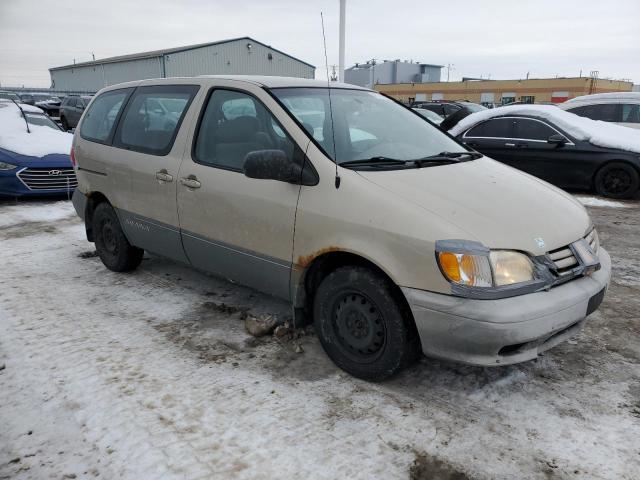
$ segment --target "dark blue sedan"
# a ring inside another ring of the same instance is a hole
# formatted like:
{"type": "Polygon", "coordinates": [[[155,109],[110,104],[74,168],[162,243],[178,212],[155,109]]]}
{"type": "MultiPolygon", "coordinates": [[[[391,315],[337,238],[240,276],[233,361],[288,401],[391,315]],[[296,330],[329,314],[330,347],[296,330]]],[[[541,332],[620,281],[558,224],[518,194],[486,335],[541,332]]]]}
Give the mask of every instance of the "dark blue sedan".
{"type": "Polygon", "coordinates": [[[72,135],[62,131],[54,122],[39,109],[28,105],[5,101],[0,101],[0,196],[70,195],[78,184],[69,155],[71,145],[72,135]]]}

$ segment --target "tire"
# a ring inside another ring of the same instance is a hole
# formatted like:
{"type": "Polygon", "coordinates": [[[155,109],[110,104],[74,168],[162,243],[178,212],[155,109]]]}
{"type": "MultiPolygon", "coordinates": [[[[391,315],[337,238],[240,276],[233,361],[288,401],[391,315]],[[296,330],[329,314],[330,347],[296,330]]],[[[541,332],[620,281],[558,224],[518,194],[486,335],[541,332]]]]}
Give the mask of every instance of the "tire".
{"type": "Polygon", "coordinates": [[[144,252],[142,249],[132,246],[126,238],[122,230],[116,213],[112,206],[105,202],[98,204],[93,214],[93,225],[92,225],[96,249],[100,258],[105,266],[109,269],[116,272],[125,272],[134,270],[140,265],[144,252]]]}
{"type": "Polygon", "coordinates": [[[65,117],[64,116],[60,118],[61,124],[64,131],[68,131],[70,130],[69,125],[65,117]]]}
{"type": "Polygon", "coordinates": [[[395,293],[394,287],[388,279],[370,269],[361,267],[342,267],[329,274],[321,283],[316,292],[314,299],[314,321],[316,332],[325,351],[337,366],[356,377],[371,381],[380,381],[392,376],[415,361],[420,351],[417,333],[410,313],[395,293]]]}
{"type": "Polygon", "coordinates": [[[601,195],[606,197],[623,199],[633,197],[638,191],[640,187],[640,176],[637,171],[632,165],[621,162],[611,162],[600,169],[596,174],[594,181],[596,192],[601,195]]]}

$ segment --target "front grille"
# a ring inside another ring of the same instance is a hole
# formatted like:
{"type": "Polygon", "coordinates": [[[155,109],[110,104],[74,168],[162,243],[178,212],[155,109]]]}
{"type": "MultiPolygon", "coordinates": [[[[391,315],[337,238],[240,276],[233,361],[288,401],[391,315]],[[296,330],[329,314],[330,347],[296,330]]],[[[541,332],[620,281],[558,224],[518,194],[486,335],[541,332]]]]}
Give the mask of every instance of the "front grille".
{"type": "Polygon", "coordinates": [[[574,255],[572,250],[568,247],[564,247],[559,249],[549,252],[549,257],[553,262],[555,266],[556,273],[560,276],[566,275],[571,273],[572,269],[578,265],[578,261],[574,255]]]}
{"type": "MultiPolygon", "coordinates": [[[[569,245],[549,252],[548,256],[555,266],[555,273],[560,277],[572,274],[574,268],[580,265],[578,261],[569,245]]],[[[594,227],[584,238],[594,252],[596,254],[599,247],[599,242],[596,230],[594,227]]]]}
{"type": "Polygon", "coordinates": [[[18,177],[29,189],[34,190],[66,189],[71,190],[75,189],[77,185],[77,179],[74,170],[71,168],[26,168],[18,173],[18,177]]]}

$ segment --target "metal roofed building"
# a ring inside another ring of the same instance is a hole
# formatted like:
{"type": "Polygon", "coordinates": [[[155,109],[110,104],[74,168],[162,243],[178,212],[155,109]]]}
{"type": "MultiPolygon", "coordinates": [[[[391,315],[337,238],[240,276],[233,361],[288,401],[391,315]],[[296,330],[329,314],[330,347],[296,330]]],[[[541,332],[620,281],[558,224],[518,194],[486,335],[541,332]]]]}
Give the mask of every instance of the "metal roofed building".
{"type": "Polygon", "coordinates": [[[51,87],[57,90],[95,92],[106,86],[129,81],[153,78],[185,77],[212,74],[233,75],[258,75],[315,78],[315,66],[249,37],[239,38],[113,57],[58,67],[49,69],[51,77],[51,87]]]}
{"type": "Polygon", "coordinates": [[[373,61],[369,61],[363,64],[357,64],[345,70],[345,82],[373,89],[375,84],[392,84],[409,83],[440,82],[441,78],[441,70],[444,66],[414,62],[395,60],[391,61],[385,60],[379,63],[373,61]]]}

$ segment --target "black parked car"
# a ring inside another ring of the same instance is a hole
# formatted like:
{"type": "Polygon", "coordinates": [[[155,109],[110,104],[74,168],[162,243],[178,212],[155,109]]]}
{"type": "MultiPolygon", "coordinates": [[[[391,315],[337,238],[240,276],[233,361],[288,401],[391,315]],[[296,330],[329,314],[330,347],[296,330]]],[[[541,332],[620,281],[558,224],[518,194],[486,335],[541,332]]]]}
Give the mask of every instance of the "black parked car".
{"type": "Polygon", "coordinates": [[[41,101],[37,101],[35,105],[43,110],[48,115],[53,118],[58,118],[60,115],[60,110],[61,100],[55,96],[41,101]]]}
{"type": "Polygon", "coordinates": [[[430,110],[438,114],[442,117],[445,118],[455,113],[464,108],[470,113],[474,113],[478,111],[486,110],[486,107],[475,103],[464,101],[432,100],[434,101],[414,101],[411,106],[413,108],[421,108],[430,110]]]}
{"type": "Polygon", "coordinates": [[[31,105],[35,105],[35,100],[33,95],[29,93],[24,93],[19,95],[21,103],[31,105]]]}
{"type": "Polygon", "coordinates": [[[563,188],[594,190],[601,195],[616,198],[629,198],[638,194],[640,183],[640,132],[612,125],[609,129],[597,124],[585,124],[583,119],[550,106],[507,107],[491,110],[492,115],[476,114],[469,116],[448,132],[467,145],[494,159],[524,171],[563,188]],[[612,147],[617,144],[625,144],[634,152],[612,147]],[[590,140],[598,145],[583,138],[592,128],[594,133],[590,140]],[[628,136],[619,128],[628,131],[628,136]]]}

